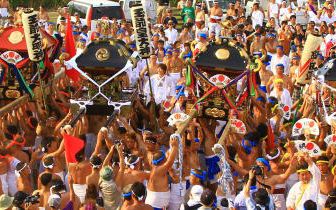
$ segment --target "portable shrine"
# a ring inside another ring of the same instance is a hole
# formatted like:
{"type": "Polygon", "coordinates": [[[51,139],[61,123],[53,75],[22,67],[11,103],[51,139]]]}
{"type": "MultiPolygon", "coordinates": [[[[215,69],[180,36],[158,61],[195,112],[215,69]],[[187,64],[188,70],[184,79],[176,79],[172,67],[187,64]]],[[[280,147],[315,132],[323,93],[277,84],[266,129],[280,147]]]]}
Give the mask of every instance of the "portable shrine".
{"type": "Polygon", "coordinates": [[[138,56],[136,52],[132,52],[122,41],[115,39],[107,39],[90,43],[79,56],[75,57],[69,61],[69,64],[80,73],[83,80],[82,84],[77,93],[73,95],[70,101],[72,108],[77,110],[81,108],[85,108],[86,114],[93,115],[111,115],[114,110],[120,110],[121,107],[128,107],[131,105],[136,93],[136,89],[130,87],[126,71],[131,71],[133,66],[136,65],[138,56]]]}
{"type": "MultiPolygon", "coordinates": [[[[236,83],[238,77],[242,78],[242,76],[245,72],[249,61],[248,56],[245,51],[226,39],[222,39],[221,41],[211,42],[204,51],[197,55],[195,62],[195,71],[198,71],[195,75],[199,80],[201,85],[200,87],[203,97],[203,98],[200,104],[199,115],[206,118],[221,120],[227,120],[230,109],[236,109],[236,103],[235,99],[240,98],[235,93],[236,86],[229,87],[236,83]]],[[[191,108],[193,102],[189,100],[187,103],[187,111],[191,108]]]]}
{"type": "Polygon", "coordinates": [[[212,76],[216,74],[223,74],[231,78],[237,76],[245,71],[246,67],[248,64],[248,56],[244,49],[240,48],[230,41],[226,39],[219,40],[221,41],[212,42],[208,45],[206,50],[200,53],[196,58],[195,65],[201,70],[207,73],[212,76]]]}
{"type": "MultiPolygon", "coordinates": [[[[23,27],[8,27],[0,30],[0,94],[0,100],[10,101],[20,97],[24,94],[22,87],[20,89],[20,86],[24,80],[27,85],[36,82],[37,78],[37,69],[33,61],[29,59],[26,39],[23,27]]],[[[51,64],[55,57],[59,48],[59,41],[50,35],[45,30],[39,29],[42,36],[42,46],[44,53],[43,59],[45,64],[51,64]]],[[[47,79],[53,73],[50,68],[46,68],[41,73],[44,79],[47,79]]]]}

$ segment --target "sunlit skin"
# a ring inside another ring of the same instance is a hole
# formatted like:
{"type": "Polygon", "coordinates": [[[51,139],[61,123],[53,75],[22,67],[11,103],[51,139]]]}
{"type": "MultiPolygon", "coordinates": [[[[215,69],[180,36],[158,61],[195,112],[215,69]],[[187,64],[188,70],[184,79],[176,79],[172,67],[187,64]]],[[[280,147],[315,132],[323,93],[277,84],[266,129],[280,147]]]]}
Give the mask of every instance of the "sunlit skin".
{"type": "Polygon", "coordinates": [[[298,173],[299,180],[304,184],[308,184],[310,181],[312,177],[311,173],[309,171],[306,171],[298,173]]]}

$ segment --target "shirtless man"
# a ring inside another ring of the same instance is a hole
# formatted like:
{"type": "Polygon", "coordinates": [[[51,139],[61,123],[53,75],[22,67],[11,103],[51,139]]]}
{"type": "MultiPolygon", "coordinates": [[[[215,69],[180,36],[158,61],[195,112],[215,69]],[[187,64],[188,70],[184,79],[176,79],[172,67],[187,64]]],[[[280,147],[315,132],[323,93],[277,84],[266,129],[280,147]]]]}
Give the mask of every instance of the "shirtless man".
{"type": "Polygon", "coordinates": [[[40,196],[39,203],[39,207],[42,208],[46,208],[48,205],[48,199],[50,194],[50,190],[52,178],[52,174],[48,173],[43,173],[40,178],[39,181],[38,185],[40,186],[39,189],[34,191],[33,194],[34,195],[35,195],[39,194],[40,196]]]}
{"type": "Polygon", "coordinates": [[[256,33],[255,35],[255,39],[254,40],[251,44],[250,49],[250,55],[252,55],[256,52],[259,52],[263,50],[264,48],[264,44],[261,38],[261,34],[260,33],[256,33]]]}
{"type": "Polygon", "coordinates": [[[42,160],[42,164],[45,169],[45,172],[50,173],[53,175],[53,179],[56,179],[56,177],[62,180],[63,182],[64,180],[64,176],[63,171],[59,173],[55,173],[54,170],[55,161],[54,163],[54,158],[55,157],[49,156],[47,157],[42,160]]]}
{"type": "Polygon", "coordinates": [[[259,72],[259,76],[261,81],[260,84],[259,88],[264,92],[267,93],[267,89],[266,86],[268,82],[273,75],[272,71],[266,70],[266,66],[264,62],[263,62],[259,72]]]}
{"type": "Polygon", "coordinates": [[[217,141],[216,139],[215,132],[214,132],[217,125],[217,122],[213,120],[210,124],[207,120],[203,119],[199,119],[199,123],[203,130],[205,143],[204,150],[205,159],[207,170],[208,183],[209,182],[208,188],[216,192],[218,184],[217,183],[217,179],[216,175],[220,172],[220,169],[218,165],[219,160],[220,160],[218,156],[214,154],[213,150],[212,149],[214,145],[217,141]]]}
{"type": "Polygon", "coordinates": [[[291,79],[293,84],[295,84],[296,79],[298,74],[298,70],[300,61],[300,57],[298,55],[294,55],[292,58],[292,64],[290,68],[290,72],[289,76],[291,79]]]}
{"type": "Polygon", "coordinates": [[[223,11],[222,10],[219,6],[219,4],[217,0],[215,0],[213,8],[211,8],[210,13],[209,31],[209,33],[214,32],[216,33],[216,37],[218,37],[220,36],[221,28],[222,28],[220,24],[219,23],[221,20],[223,15],[223,11]]]}
{"type": "MultiPolygon", "coordinates": [[[[150,75],[153,76],[151,75],[157,74],[158,60],[157,55],[153,54],[152,54],[149,59],[148,63],[149,71],[150,75]]],[[[145,78],[145,73],[147,73],[148,72],[147,65],[140,73],[140,77],[143,78],[145,78]]]]}
{"type": "Polygon", "coordinates": [[[159,151],[154,154],[152,164],[153,162],[153,167],[150,173],[150,176],[147,187],[147,193],[146,204],[148,204],[155,208],[165,208],[168,206],[170,198],[170,194],[168,180],[167,171],[171,168],[173,164],[178,151],[178,138],[171,138],[170,141],[171,151],[170,149],[170,154],[167,159],[163,151],[159,151]]]}
{"type": "Polygon", "coordinates": [[[196,4],[196,8],[195,13],[196,13],[195,24],[196,26],[200,27],[200,23],[201,25],[204,21],[205,23],[205,14],[204,9],[203,11],[200,4],[196,4]]]}
{"type": "MultiPolygon", "coordinates": [[[[128,186],[126,185],[132,184],[138,182],[144,182],[144,181],[149,179],[149,176],[150,174],[141,170],[140,158],[139,157],[134,155],[131,155],[125,159],[125,163],[126,167],[121,176],[121,187],[128,186]]],[[[122,154],[122,158],[124,158],[123,156],[122,154]]]]}
{"type": "Polygon", "coordinates": [[[236,18],[237,17],[237,13],[235,7],[235,5],[231,2],[230,1],[227,11],[227,16],[233,16],[231,17],[236,18]]]}
{"type": "Polygon", "coordinates": [[[133,184],[131,190],[132,194],[132,198],[133,204],[126,208],[124,209],[127,210],[153,210],[153,207],[150,205],[144,203],[144,201],[146,194],[146,188],[141,182],[137,182],[133,184]]]}
{"type": "Polygon", "coordinates": [[[278,79],[282,79],[283,81],[284,88],[288,89],[291,92],[293,90],[293,86],[292,82],[290,78],[284,74],[284,66],[283,64],[279,64],[277,65],[276,66],[276,74],[272,76],[267,84],[267,92],[269,93],[271,92],[271,88],[272,84],[274,87],[274,80],[278,79]]]}
{"type": "Polygon", "coordinates": [[[193,39],[189,31],[189,27],[187,26],[183,26],[183,28],[181,32],[179,37],[179,41],[182,43],[186,43],[192,41],[193,39]]]}
{"type": "Polygon", "coordinates": [[[86,184],[87,186],[92,185],[94,185],[97,189],[98,190],[99,179],[100,175],[99,174],[100,170],[102,167],[102,163],[103,163],[100,157],[96,155],[92,155],[90,159],[90,163],[92,167],[92,169],[91,174],[86,177],[86,184]]]}
{"type": "Polygon", "coordinates": [[[268,54],[272,56],[276,54],[276,47],[278,46],[278,42],[276,38],[276,34],[274,33],[269,33],[267,36],[268,39],[267,40],[265,44],[265,48],[268,54]]]}
{"type": "Polygon", "coordinates": [[[64,162],[64,160],[63,151],[59,150],[59,146],[58,142],[55,138],[51,136],[46,136],[48,137],[43,138],[41,144],[41,149],[44,154],[42,158],[42,164],[45,160],[45,158],[49,157],[53,159],[52,162],[53,162],[52,167],[52,173],[58,175],[64,182],[64,176],[65,178],[64,171],[64,167],[62,163],[64,162]]]}
{"type": "Polygon", "coordinates": [[[29,165],[29,164],[21,162],[17,164],[15,173],[17,177],[17,187],[18,191],[22,191],[27,193],[30,194],[34,191],[33,190],[32,184],[30,179],[30,175],[31,171],[29,165]]]}
{"type": "Polygon", "coordinates": [[[201,168],[200,164],[198,150],[199,152],[200,146],[201,146],[204,139],[203,138],[203,133],[201,128],[199,124],[198,123],[194,123],[192,124],[191,125],[191,130],[194,131],[197,129],[197,134],[195,134],[194,139],[191,139],[190,151],[188,155],[189,156],[190,166],[191,169],[199,169],[201,168]]]}
{"type": "Polygon", "coordinates": [[[171,77],[174,83],[178,83],[176,82],[180,79],[182,70],[184,67],[184,61],[179,57],[180,53],[181,52],[177,49],[176,49],[174,50],[173,51],[172,57],[171,59],[167,64],[168,69],[170,77],[171,77]]]}
{"type": "Polygon", "coordinates": [[[317,159],[316,164],[316,166],[320,169],[321,173],[320,190],[320,192],[318,196],[318,206],[319,204],[321,208],[323,208],[328,197],[329,192],[333,189],[333,176],[329,169],[329,159],[325,156],[321,156],[317,159]]]}
{"type": "Polygon", "coordinates": [[[76,154],[76,159],[77,163],[68,163],[68,167],[69,173],[73,178],[74,182],[73,186],[75,194],[80,198],[81,203],[84,203],[87,185],[86,184],[86,177],[90,175],[92,170],[89,161],[85,159],[85,155],[84,152],[85,152],[84,148],[76,154]]]}

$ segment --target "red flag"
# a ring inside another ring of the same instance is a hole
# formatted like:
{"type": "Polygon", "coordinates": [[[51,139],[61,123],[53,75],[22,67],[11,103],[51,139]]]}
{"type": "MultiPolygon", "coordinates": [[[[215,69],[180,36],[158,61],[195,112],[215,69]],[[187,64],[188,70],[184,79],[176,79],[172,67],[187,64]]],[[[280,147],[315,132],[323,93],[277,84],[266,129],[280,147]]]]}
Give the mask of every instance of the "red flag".
{"type": "Polygon", "coordinates": [[[84,146],[84,141],[80,139],[70,135],[66,134],[63,135],[65,151],[66,159],[68,163],[75,163],[77,162],[75,156],[84,146]]]}
{"type": "MultiPolygon", "coordinates": [[[[65,38],[65,51],[70,55],[69,59],[70,59],[76,55],[75,38],[74,40],[72,26],[69,14],[67,17],[67,24],[65,38]]],[[[74,69],[67,69],[64,73],[74,81],[76,82],[80,79],[79,75],[80,76],[79,72],[74,69]]]]}

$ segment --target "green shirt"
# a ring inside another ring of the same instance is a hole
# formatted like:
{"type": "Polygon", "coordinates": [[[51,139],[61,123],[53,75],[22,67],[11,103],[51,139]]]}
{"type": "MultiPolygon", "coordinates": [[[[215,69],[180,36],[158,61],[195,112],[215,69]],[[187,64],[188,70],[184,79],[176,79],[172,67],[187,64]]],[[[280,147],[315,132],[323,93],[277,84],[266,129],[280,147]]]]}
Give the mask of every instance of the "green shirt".
{"type": "Polygon", "coordinates": [[[195,18],[195,9],[192,7],[185,7],[187,6],[183,7],[181,14],[184,23],[187,23],[187,21],[190,17],[194,22],[195,18]]]}

